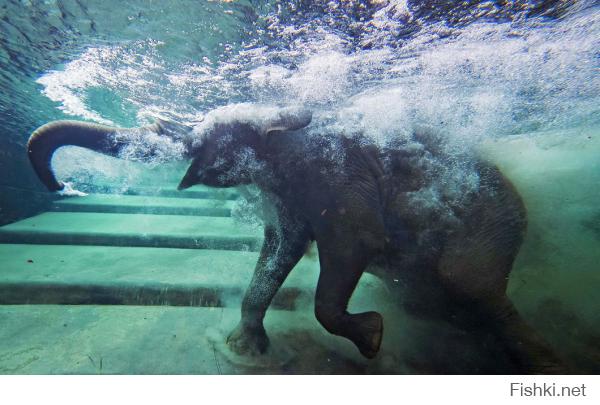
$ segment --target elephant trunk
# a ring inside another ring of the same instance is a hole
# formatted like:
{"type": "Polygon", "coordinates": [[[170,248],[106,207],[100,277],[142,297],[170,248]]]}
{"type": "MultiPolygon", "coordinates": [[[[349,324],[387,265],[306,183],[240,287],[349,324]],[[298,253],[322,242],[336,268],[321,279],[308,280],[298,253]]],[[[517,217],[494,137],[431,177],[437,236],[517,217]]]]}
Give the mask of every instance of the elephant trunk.
{"type": "Polygon", "coordinates": [[[35,171],[42,183],[51,191],[58,191],[63,190],[64,184],[57,180],[51,166],[52,157],[55,151],[61,147],[71,145],[85,148],[111,156],[118,156],[122,148],[126,145],[127,133],[137,131],[150,131],[160,134],[164,132],[159,122],[145,127],[129,129],[124,129],[89,123],[74,121],[63,120],[49,123],[40,127],[33,132],[28,141],[28,156],[35,171]],[[126,136],[114,136],[117,134],[126,136]]]}

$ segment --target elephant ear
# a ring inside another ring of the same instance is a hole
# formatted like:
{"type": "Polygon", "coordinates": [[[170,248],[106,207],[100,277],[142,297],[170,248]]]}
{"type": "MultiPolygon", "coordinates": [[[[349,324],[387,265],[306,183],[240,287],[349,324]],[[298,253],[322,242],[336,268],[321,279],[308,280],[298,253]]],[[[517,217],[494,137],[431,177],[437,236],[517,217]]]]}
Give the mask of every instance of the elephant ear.
{"type": "Polygon", "coordinates": [[[289,131],[301,129],[309,125],[312,120],[312,112],[304,108],[296,107],[287,107],[279,110],[275,116],[266,123],[264,130],[264,134],[268,136],[273,133],[279,131],[289,131]]]}

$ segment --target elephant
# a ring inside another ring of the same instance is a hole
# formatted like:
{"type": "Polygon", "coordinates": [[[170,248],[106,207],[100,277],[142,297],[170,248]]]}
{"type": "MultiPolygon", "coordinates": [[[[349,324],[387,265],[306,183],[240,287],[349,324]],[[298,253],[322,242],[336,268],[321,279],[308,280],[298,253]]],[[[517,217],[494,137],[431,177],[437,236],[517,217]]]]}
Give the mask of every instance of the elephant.
{"type": "Polygon", "coordinates": [[[517,190],[496,166],[474,152],[465,154],[461,160],[470,170],[476,185],[465,188],[467,177],[451,175],[458,162],[443,136],[427,129],[415,129],[410,137],[382,146],[359,133],[344,133],[332,130],[314,135],[313,113],[302,107],[268,107],[262,117],[253,116],[252,108],[238,107],[213,116],[209,113],[204,121],[194,128],[163,121],[142,128],[124,129],[72,121],[59,121],[44,125],[32,133],[28,145],[28,154],[37,175],[49,190],[56,191],[66,187],[54,175],[50,162],[55,149],[67,145],[76,145],[116,157],[126,144],[129,132],[158,134],[183,144],[182,157],[192,161],[178,187],[181,191],[199,183],[213,188],[255,184],[268,201],[271,214],[265,215],[264,240],[252,279],[243,299],[240,322],[226,340],[235,353],[258,356],[265,353],[270,343],[262,321],[274,296],[286,278],[313,242],[317,245],[320,270],[315,296],[314,311],[317,320],[329,333],[349,339],[364,357],[371,359],[377,355],[383,338],[383,316],[375,311],[348,313],[348,302],[364,271],[372,272],[393,288],[398,285],[405,285],[402,302],[409,311],[436,319],[444,319],[467,328],[488,328],[514,363],[516,371],[524,373],[550,373],[564,371],[564,363],[544,339],[525,322],[506,294],[509,275],[525,234],[527,223],[526,208],[517,190]],[[441,179],[449,179],[445,188],[439,185],[441,179]]]}

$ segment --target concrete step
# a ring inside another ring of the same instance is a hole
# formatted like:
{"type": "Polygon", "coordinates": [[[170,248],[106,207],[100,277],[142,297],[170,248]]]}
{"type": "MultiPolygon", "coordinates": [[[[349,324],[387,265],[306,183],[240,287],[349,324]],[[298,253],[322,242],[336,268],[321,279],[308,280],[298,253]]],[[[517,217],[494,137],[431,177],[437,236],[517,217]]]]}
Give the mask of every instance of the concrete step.
{"type": "Polygon", "coordinates": [[[77,188],[83,191],[92,193],[132,195],[165,197],[178,198],[196,198],[205,199],[234,200],[239,197],[239,193],[233,188],[214,188],[198,185],[185,190],[177,190],[177,183],[172,184],[150,185],[125,185],[123,186],[111,184],[78,184],[77,188]]]}
{"type": "MultiPolygon", "coordinates": [[[[212,250],[167,249],[119,247],[48,245],[0,244],[0,304],[91,304],[201,306],[213,307],[239,306],[244,291],[249,284],[258,255],[251,252],[212,250]]],[[[300,298],[310,301],[318,278],[318,260],[304,257],[284,283],[273,304],[275,308],[295,309],[300,298]]]]}
{"type": "Polygon", "coordinates": [[[130,195],[92,194],[84,197],[69,197],[53,202],[53,210],[59,212],[81,212],[149,214],[160,215],[188,215],[222,217],[230,217],[233,202],[229,200],[178,198],[130,195]]]}
{"type": "Polygon", "coordinates": [[[167,215],[96,213],[48,212],[0,228],[0,243],[51,244],[148,247],[257,251],[260,247],[262,235],[260,230],[234,223],[233,218],[221,217],[205,217],[174,215],[167,215]]]}
{"type": "Polygon", "coordinates": [[[177,190],[176,186],[170,185],[155,187],[144,186],[134,186],[127,189],[125,194],[136,195],[154,195],[166,197],[183,198],[208,198],[217,199],[234,200],[239,197],[239,193],[234,189],[224,189],[212,188],[204,186],[194,186],[185,190],[177,190]]]}

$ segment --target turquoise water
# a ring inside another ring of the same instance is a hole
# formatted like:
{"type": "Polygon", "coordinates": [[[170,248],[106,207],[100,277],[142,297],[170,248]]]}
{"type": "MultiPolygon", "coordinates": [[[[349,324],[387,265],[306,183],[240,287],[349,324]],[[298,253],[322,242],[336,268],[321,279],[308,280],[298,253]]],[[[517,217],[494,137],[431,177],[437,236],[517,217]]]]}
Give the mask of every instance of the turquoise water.
{"type": "MultiPolygon", "coordinates": [[[[509,280],[509,294],[528,322],[583,373],[597,373],[600,369],[600,159],[600,65],[600,10],[594,1],[561,1],[469,2],[389,0],[355,1],[128,1],[126,6],[115,1],[6,1],[0,1],[0,85],[3,95],[0,100],[0,170],[6,174],[0,181],[0,223],[7,224],[50,210],[56,197],[46,191],[32,171],[24,149],[31,131],[49,121],[66,118],[122,127],[143,126],[162,118],[201,128],[215,109],[226,115],[239,114],[234,104],[300,104],[313,111],[311,138],[325,132],[362,133],[370,142],[383,147],[408,137],[417,128],[426,127],[445,135],[458,161],[466,149],[484,153],[513,182],[525,201],[529,220],[528,233],[509,280]]],[[[134,187],[175,186],[187,169],[179,148],[160,140],[137,138],[118,160],[76,147],[60,149],[52,160],[57,177],[88,193],[129,194],[134,187]]],[[[440,325],[424,326],[391,304],[369,298],[368,288],[356,306],[369,307],[371,300],[385,306],[387,327],[381,368],[370,368],[354,357],[351,347],[324,344],[324,353],[338,353],[338,369],[324,372],[457,372],[444,360],[429,360],[422,336],[440,325]],[[344,369],[345,356],[356,362],[344,369]]],[[[232,204],[231,217],[241,229],[262,224],[256,209],[256,190],[248,189],[232,204]]],[[[457,164],[451,176],[472,188],[478,185],[467,165],[457,164]]],[[[316,364],[302,365],[304,373],[325,370],[316,364]]],[[[459,372],[477,371],[469,360],[459,372]]],[[[228,201],[228,196],[210,194],[218,201],[228,201]]],[[[453,350],[451,343],[438,350],[453,350]]]]}

